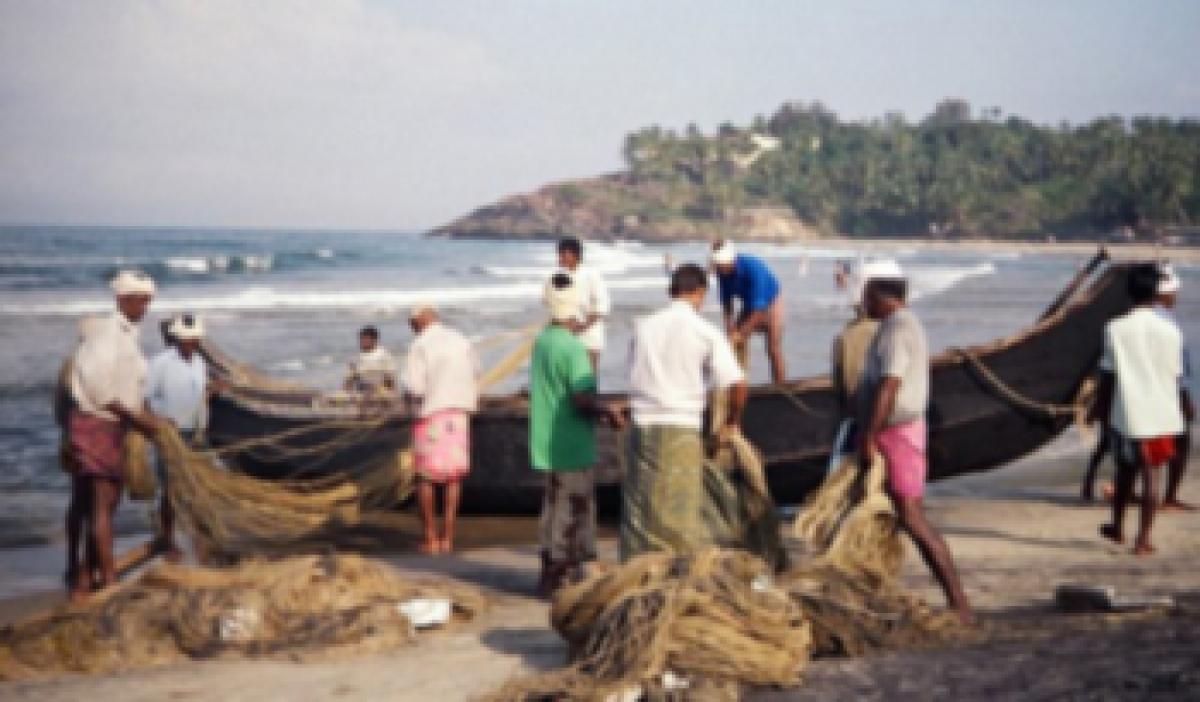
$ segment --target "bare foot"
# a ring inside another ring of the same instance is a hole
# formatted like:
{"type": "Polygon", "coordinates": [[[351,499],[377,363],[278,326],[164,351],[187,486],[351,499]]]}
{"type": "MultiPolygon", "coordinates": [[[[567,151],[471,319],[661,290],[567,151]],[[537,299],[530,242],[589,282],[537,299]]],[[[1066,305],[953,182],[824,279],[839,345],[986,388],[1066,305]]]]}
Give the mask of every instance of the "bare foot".
{"type": "Polygon", "coordinates": [[[439,545],[440,553],[445,554],[453,552],[454,548],[453,546],[453,542],[451,538],[444,538],[440,540],[439,545]]]}
{"type": "Polygon", "coordinates": [[[1165,512],[1192,512],[1197,510],[1197,506],[1177,500],[1170,500],[1162,503],[1160,509],[1165,512]]]}
{"type": "Polygon", "coordinates": [[[956,614],[959,620],[960,624],[964,627],[973,629],[979,627],[979,622],[972,610],[968,609],[962,609],[960,610],[956,610],[956,614]]]}
{"type": "Polygon", "coordinates": [[[1105,524],[1100,526],[1099,531],[1100,535],[1118,544],[1123,544],[1125,541],[1123,535],[1118,531],[1114,525],[1110,524],[1105,524]]]}
{"type": "Polygon", "coordinates": [[[1147,542],[1139,542],[1135,546],[1132,551],[1134,555],[1139,556],[1150,555],[1156,552],[1156,548],[1147,542]]]}
{"type": "Polygon", "coordinates": [[[440,552],[441,542],[437,540],[427,540],[417,547],[421,553],[427,555],[438,555],[440,552]]]}

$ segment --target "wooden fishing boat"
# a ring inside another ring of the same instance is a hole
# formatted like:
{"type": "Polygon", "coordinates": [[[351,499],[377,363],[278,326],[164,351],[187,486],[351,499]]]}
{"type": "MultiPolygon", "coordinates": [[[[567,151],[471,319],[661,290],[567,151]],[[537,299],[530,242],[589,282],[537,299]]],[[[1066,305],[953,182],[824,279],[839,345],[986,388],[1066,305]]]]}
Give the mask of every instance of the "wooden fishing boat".
{"type": "MultiPolygon", "coordinates": [[[[934,480],[995,468],[1032,452],[1059,434],[1073,421],[1073,407],[1100,354],[1104,324],[1131,307],[1126,290],[1127,265],[1105,265],[1103,251],[1083,269],[1037,323],[1020,334],[982,346],[945,351],[933,361],[931,381],[929,476],[934,480]]],[[[238,470],[270,479],[321,476],[396,453],[408,443],[412,418],[398,406],[341,403],[316,391],[272,380],[241,366],[211,345],[204,349],[216,373],[231,382],[232,389],[213,399],[208,437],[213,446],[230,448],[227,458],[238,470]],[[265,435],[279,437],[263,446],[252,441],[265,435]]],[[[782,386],[753,387],[745,415],[745,435],[763,452],[770,487],[778,504],[798,503],[824,477],[837,425],[834,396],[828,377],[814,377],[782,386]]],[[[541,507],[542,477],[529,468],[527,454],[527,402],[520,396],[485,398],[473,422],[473,470],[464,484],[463,511],[476,513],[533,514],[541,507]]],[[[602,510],[612,510],[619,500],[619,435],[605,427],[598,432],[601,456],[597,490],[602,510]]]]}

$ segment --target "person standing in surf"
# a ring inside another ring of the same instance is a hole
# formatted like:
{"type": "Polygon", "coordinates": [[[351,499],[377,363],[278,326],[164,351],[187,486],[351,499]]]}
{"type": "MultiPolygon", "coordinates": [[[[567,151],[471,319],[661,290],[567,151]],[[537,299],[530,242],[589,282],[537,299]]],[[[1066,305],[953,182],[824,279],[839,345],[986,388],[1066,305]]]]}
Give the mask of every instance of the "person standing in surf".
{"type": "Polygon", "coordinates": [[[599,354],[605,349],[606,333],[605,320],[611,311],[611,302],[606,284],[597,270],[583,263],[583,245],[577,237],[562,238],[557,245],[557,256],[559,265],[563,271],[570,275],[578,292],[579,310],[575,318],[569,321],[569,328],[583,343],[588,353],[593,370],[597,370],[599,354]]]}
{"type": "Polygon", "coordinates": [[[1141,264],[1131,268],[1128,274],[1128,293],[1135,306],[1131,311],[1109,322],[1105,329],[1098,396],[1099,416],[1107,418],[1113,437],[1113,452],[1117,464],[1112,521],[1100,527],[1101,535],[1117,543],[1124,543],[1123,521],[1126,506],[1133,499],[1134,481],[1140,475],[1143,481],[1139,527],[1133,550],[1137,556],[1154,553],[1151,535],[1158,495],[1158,470],[1175,456],[1177,437],[1185,432],[1186,426],[1180,400],[1180,380],[1183,374],[1183,341],[1178,327],[1155,309],[1163,274],[1155,264],[1141,264]]]}
{"type": "Polygon", "coordinates": [[[783,352],[784,305],[779,282],[764,261],[752,255],[738,253],[733,243],[728,241],[716,241],[710,255],[710,264],[718,278],[725,330],[730,342],[737,352],[744,367],[748,364],[747,350],[750,337],[756,333],[764,333],[773,382],[782,385],[787,378],[783,352]],[[740,301],[740,309],[735,309],[735,300],[740,301]]]}
{"type": "Polygon", "coordinates": [[[428,305],[418,305],[410,312],[410,324],[415,336],[406,359],[402,379],[406,394],[416,405],[417,420],[414,424],[412,445],[417,484],[418,503],[424,531],[423,552],[430,554],[448,553],[454,549],[456,518],[461,496],[461,484],[469,473],[471,457],[470,415],[477,410],[479,363],[474,347],[464,335],[442,323],[436,309],[428,305]],[[439,535],[435,488],[441,486],[443,493],[443,523],[439,535]]]}
{"type": "Polygon", "coordinates": [[[859,455],[860,469],[867,472],[878,454],[886,464],[887,490],[895,506],[899,524],[915,542],[922,557],[941,585],[949,603],[964,623],[973,623],[974,617],[947,545],[924,514],[923,497],[928,465],[927,452],[928,431],[925,417],[929,402],[930,363],[927,340],[922,325],[907,304],[907,282],[898,264],[893,261],[881,264],[863,290],[863,307],[869,316],[881,323],[868,352],[858,393],[860,438],[859,455]]]}
{"type": "Polygon", "coordinates": [[[69,465],[72,475],[72,487],[67,516],[68,547],[66,576],[72,600],[83,600],[95,587],[106,588],[116,582],[113,521],[125,479],[124,442],[127,431],[134,430],[150,435],[156,431],[159,420],[145,408],[144,398],[147,364],[140,347],[139,328],[155,292],[154,280],[140,271],[120,271],[110,284],[116,296],[116,311],[90,325],[73,357],[68,387],[72,406],[67,417],[69,465]],[[87,556],[80,562],[79,548],[82,535],[87,534],[87,556]]]}

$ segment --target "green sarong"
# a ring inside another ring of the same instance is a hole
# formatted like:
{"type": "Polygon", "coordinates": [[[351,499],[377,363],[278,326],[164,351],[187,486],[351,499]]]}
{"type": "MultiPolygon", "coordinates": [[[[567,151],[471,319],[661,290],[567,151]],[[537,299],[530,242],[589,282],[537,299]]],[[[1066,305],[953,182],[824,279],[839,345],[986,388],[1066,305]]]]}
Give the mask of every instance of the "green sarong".
{"type": "Polygon", "coordinates": [[[748,476],[731,451],[723,449],[714,459],[706,458],[703,438],[698,430],[679,426],[636,426],[629,431],[625,474],[622,485],[622,506],[619,547],[621,561],[649,551],[670,551],[682,554],[694,552],[713,545],[747,550],[759,555],[777,568],[783,564],[776,514],[761,476],[748,476]]]}

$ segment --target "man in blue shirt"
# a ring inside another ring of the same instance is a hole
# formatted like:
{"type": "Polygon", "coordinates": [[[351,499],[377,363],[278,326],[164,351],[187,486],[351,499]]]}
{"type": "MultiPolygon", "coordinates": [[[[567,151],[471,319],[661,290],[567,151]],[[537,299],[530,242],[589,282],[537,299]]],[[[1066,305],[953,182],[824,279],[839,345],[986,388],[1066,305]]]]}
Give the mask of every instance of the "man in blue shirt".
{"type": "Polygon", "coordinates": [[[773,383],[780,384],[785,383],[786,373],[782,349],[784,312],[780,284],[764,261],[757,257],[746,254],[738,254],[732,242],[718,241],[713,244],[710,262],[718,278],[726,331],[742,362],[746,364],[746,348],[750,335],[757,332],[765,333],[773,383]],[[734,299],[741,301],[735,316],[734,299]]]}

